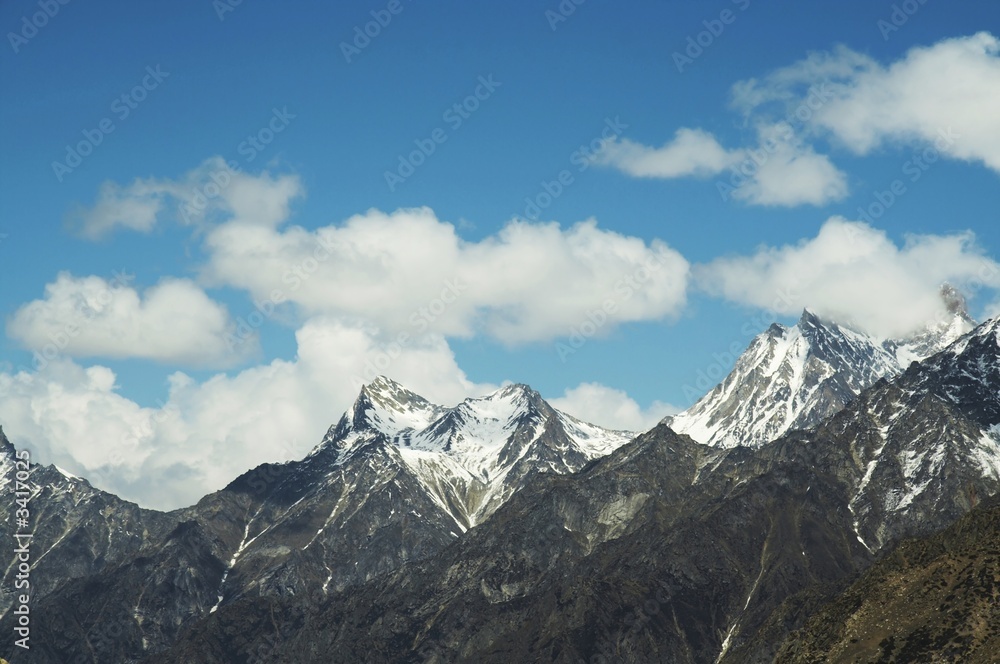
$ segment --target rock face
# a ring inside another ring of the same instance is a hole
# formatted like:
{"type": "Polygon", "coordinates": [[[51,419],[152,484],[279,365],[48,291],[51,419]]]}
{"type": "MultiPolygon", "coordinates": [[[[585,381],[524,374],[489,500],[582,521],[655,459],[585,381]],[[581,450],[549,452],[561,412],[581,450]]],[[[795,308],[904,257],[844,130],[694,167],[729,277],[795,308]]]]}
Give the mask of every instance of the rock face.
{"type": "Polygon", "coordinates": [[[289,600],[253,599],[232,603],[191,629],[173,648],[149,661],[175,661],[198,656],[209,662],[242,662],[248,653],[265,653],[281,661],[322,661],[336,655],[347,661],[410,662],[568,662],[610,660],[630,662],[771,662],[792,629],[904,537],[933,534],[967,513],[976,497],[995,494],[1000,486],[994,461],[1000,453],[994,434],[1000,415],[1000,348],[995,321],[982,326],[932,358],[890,381],[882,379],[814,430],[792,432],[761,448],[704,446],[662,425],[571,475],[536,477],[487,520],[438,553],[311,606],[289,600]],[[265,614],[285,617],[253,636],[243,633],[241,624],[263,625],[265,614]]]}
{"type": "MultiPolygon", "coordinates": [[[[43,597],[71,578],[91,576],[130,559],[149,543],[166,536],[173,520],[163,513],[140,508],[111,494],[93,488],[86,480],[69,475],[52,466],[31,465],[28,482],[18,482],[15,471],[15,448],[0,429],[0,549],[10,553],[17,547],[14,533],[31,533],[29,549],[32,567],[30,581],[33,598],[43,597]],[[27,490],[28,525],[21,527],[17,525],[16,511],[19,507],[16,500],[24,494],[27,490]]],[[[5,566],[0,587],[0,615],[6,613],[14,603],[16,565],[5,566]]]]}
{"type": "Polygon", "coordinates": [[[927,539],[904,542],[893,554],[880,561],[836,599],[814,615],[803,629],[791,635],[783,645],[776,660],[780,664],[871,661],[928,662],[935,661],[992,664],[1000,651],[1000,501],[995,497],[957,522],[947,530],[927,539]]]}
{"type": "Polygon", "coordinates": [[[775,324],[755,339],[737,361],[732,371],[722,382],[686,411],[663,420],[675,430],[706,444],[722,447],[741,445],[759,447],[794,429],[809,428],[832,416],[880,378],[898,375],[914,361],[920,361],[938,352],[974,327],[959,294],[947,286],[941,293],[948,306],[948,317],[931,323],[919,333],[905,340],[879,340],[825,319],[806,309],[797,324],[791,328],[775,324]]]}

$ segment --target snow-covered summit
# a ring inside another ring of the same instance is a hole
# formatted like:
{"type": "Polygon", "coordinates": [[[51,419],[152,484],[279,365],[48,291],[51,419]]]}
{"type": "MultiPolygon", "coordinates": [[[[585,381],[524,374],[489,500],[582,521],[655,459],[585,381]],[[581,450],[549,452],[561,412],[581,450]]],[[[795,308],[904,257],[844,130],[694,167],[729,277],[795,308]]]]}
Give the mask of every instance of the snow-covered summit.
{"type": "Polygon", "coordinates": [[[447,409],[434,404],[392,380],[380,375],[370,383],[364,385],[351,408],[344,414],[334,429],[339,437],[350,431],[364,431],[379,432],[390,438],[396,438],[405,432],[423,429],[440,416],[447,409]]]}
{"type": "Polygon", "coordinates": [[[949,284],[943,284],[940,292],[945,305],[945,310],[940,317],[928,323],[922,330],[904,339],[887,341],[884,345],[895,353],[899,366],[905,368],[915,361],[921,361],[938,353],[975,328],[977,324],[969,314],[964,296],[949,284]]]}
{"type": "Polygon", "coordinates": [[[611,430],[589,424],[551,407],[538,392],[523,384],[509,384],[489,394],[464,400],[451,408],[437,405],[382,375],[363,387],[354,403],[329,432],[314,454],[322,450],[335,451],[334,463],[341,464],[368,449],[369,443],[381,441],[381,449],[397,458],[448,506],[460,505],[459,521],[474,524],[496,509],[531,475],[540,472],[571,473],[595,458],[608,454],[634,437],[634,432],[611,430]]]}
{"type": "Polygon", "coordinates": [[[898,375],[914,361],[921,361],[947,347],[974,327],[959,294],[948,286],[941,288],[949,315],[932,322],[922,331],[904,340],[883,340],[821,317],[807,308],[795,326],[787,327],[776,323],[754,339],[725,379],[686,411],[665,420],[675,431],[689,435],[700,442],[719,447],[747,446],[760,447],[790,430],[813,426],[837,412],[862,391],[882,378],[898,375]]]}

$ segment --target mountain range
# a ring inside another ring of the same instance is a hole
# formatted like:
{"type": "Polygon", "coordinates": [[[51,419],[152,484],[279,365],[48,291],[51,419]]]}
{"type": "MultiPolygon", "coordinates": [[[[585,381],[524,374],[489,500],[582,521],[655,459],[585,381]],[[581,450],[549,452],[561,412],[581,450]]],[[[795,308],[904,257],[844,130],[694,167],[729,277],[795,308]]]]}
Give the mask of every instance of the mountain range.
{"type": "MultiPolygon", "coordinates": [[[[957,297],[950,297],[950,317],[905,340],[880,340],[807,311],[794,327],[775,325],[754,339],[724,381],[688,410],[643,433],[607,430],[556,410],[526,385],[515,384],[451,407],[438,406],[384,376],[363,387],[352,405],[304,460],[258,466],[192,507],[165,513],[140,508],[47,465],[33,467],[33,648],[29,656],[13,647],[13,566],[0,583],[0,647],[11,662],[251,661],[438,662],[580,661],[683,662],[846,661],[824,658],[849,632],[824,632],[814,616],[835,615],[849,593],[887,592],[876,583],[863,584],[901,549],[966,519],[971,509],[1000,489],[1000,353],[997,319],[975,327],[957,297]]],[[[989,639],[956,633],[952,647],[973,658],[989,639]]],[[[0,467],[9,478],[15,449],[0,431],[0,467]]],[[[901,637],[892,647],[920,650],[920,637],[901,637]]],[[[4,524],[11,524],[13,497],[0,507],[4,524]]],[[[11,530],[4,526],[0,546],[14,547],[11,530]]]]}

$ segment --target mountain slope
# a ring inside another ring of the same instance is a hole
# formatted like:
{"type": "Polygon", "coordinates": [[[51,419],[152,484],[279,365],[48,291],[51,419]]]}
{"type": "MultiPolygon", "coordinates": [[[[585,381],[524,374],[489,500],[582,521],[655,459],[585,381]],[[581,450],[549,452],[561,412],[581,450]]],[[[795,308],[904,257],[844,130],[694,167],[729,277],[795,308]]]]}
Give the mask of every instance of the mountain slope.
{"type": "Polygon", "coordinates": [[[869,570],[846,591],[812,617],[804,628],[788,637],[775,661],[783,664],[814,662],[901,661],[925,662],[942,661],[975,664],[994,664],[1000,651],[1000,503],[994,499],[974,510],[945,531],[925,539],[907,541],[869,570]]]}
{"type": "MultiPolygon", "coordinates": [[[[170,517],[159,512],[144,509],[93,487],[85,480],[67,474],[53,466],[43,466],[31,463],[28,481],[19,483],[16,479],[15,448],[0,429],[0,549],[10,552],[16,548],[15,532],[30,533],[31,585],[33,599],[40,599],[71,579],[85,577],[131,558],[151,541],[166,535],[172,524],[170,517]],[[28,527],[16,527],[17,492],[26,487],[30,494],[27,498],[28,527]]],[[[5,567],[0,582],[0,618],[8,611],[15,599],[14,580],[17,570],[13,556],[5,567]]]]}
{"type": "Polygon", "coordinates": [[[751,458],[747,449],[713,450],[660,426],[573,476],[543,476],[510,499],[491,519],[433,557],[331,599],[316,608],[258,602],[235,602],[191,630],[175,648],[150,661],[177,661],[213,644],[211,662],[238,662],[246,650],[252,651],[276,636],[267,632],[252,640],[233,629],[267,611],[292,616],[271,656],[288,661],[320,661],[331,652],[341,654],[345,661],[400,662],[576,662],[602,656],[624,662],[712,662],[719,656],[738,622],[750,628],[763,620],[785,595],[848,576],[872,558],[853,536],[844,493],[835,477],[815,473],[808,463],[788,461],[769,469],[767,459],[751,458]]]}

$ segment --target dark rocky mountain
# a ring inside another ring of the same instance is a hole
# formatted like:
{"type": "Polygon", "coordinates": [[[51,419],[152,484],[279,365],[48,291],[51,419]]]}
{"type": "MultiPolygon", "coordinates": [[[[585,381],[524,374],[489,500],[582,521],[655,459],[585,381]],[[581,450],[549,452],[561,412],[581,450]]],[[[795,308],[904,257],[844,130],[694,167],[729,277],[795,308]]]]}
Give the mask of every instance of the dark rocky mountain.
{"type": "MultiPolygon", "coordinates": [[[[453,408],[438,407],[382,377],[362,389],[354,405],[327,434],[322,443],[302,461],[260,466],[192,507],[167,514],[141,512],[157,529],[138,529],[146,538],[112,559],[93,560],[76,575],[52,570],[46,578],[58,579],[59,593],[40,592],[34,598],[40,645],[32,653],[32,661],[62,661],[81,652],[91,652],[95,661],[126,661],[169,646],[185,626],[242,597],[294,597],[296,601],[317,602],[331,594],[387,573],[407,561],[432,555],[488,515],[537,474],[573,471],[626,442],[632,435],[586,424],[552,408],[526,385],[511,385],[481,399],[469,399],[453,408]],[[108,626],[113,626],[116,638],[106,638],[108,626]]],[[[92,516],[68,498],[58,517],[78,522],[92,516]]],[[[111,507],[107,511],[125,521],[130,509],[111,507]]],[[[80,528],[88,536],[106,535],[105,530],[80,528]]],[[[48,528],[59,522],[40,513],[48,528]]],[[[56,482],[45,490],[60,491],[56,482]]],[[[62,484],[77,482],[60,476],[62,484]]]]}
{"type": "Polygon", "coordinates": [[[790,632],[803,626],[805,618],[903,538],[934,533],[967,513],[977,497],[995,494],[1000,486],[994,463],[1000,452],[994,436],[1000,387],[997,321],[992,321],[892,381],[881,379],[819,428],[791,433],[760,449],[708,447],[660,426],[572,475],[537,477],[483,523],[436,554],[310,607],[290,600],[252,599],[232,603],[185,633],[173,648],[149,661],[174,661],[199,654],[210,662],[238,662],[253,652],[284,661],[455,662],[576,662],[581,661],[674,662],[771,662],[790,632]],[[240,631],[243,623],[262,626],[255,636],[240,631]],[[265,614],[285,617],[265,626],[265,614]]]}
{"type": "Polygon", "coordinates": [[[834,600],[812,616],[804,628],[789,636],[775,661],[781,664],[824,662],[959,662],[971,664],[994,664],[1000,655],[1000,501],[994,496],[946,530],[927,539],[906,541],[877,563],[834,600]]]}
{"type": "Polygon", "coordinates": [[[750,626],[767,617],[773,599],[816,583],[830,583],[859,569],[871,556],[852,536],[848,511],[833,479],[815,474],[805,462],[770,469],[743,449],[717,452],[661,426],[572,477],[545,477],[517,494],[489,520],[436,556],[325,602],[314,612],[261,601],[234,603],[188,633],[177,647],[152,662],[185,659],[209,642],[215,646],[206,661],[234,662],[270,644],[273,656],[281,661],[322,661],[337,654],[345,661],[400,662],[575,662],[599,656],[633,662],[713,662],[740,620],[750,626]],[[258,619],[264,610],[290,616],[289,622],[254,638],[240,633],[238,625],[258,619]],[[697,477],[706,464],[714,468],[708,475],[697,477]]]}
{"type": "MultiPolygon", "coordinates": [[[[19,483],[16,477],[15,449],[0,427],[0,548],[10,553],[17,547],[14,533],[30,533],[31,585],[33,597],[42,598],[70,579],[89,576],[130,559],[151,542],[158,540],[168,533],[173,521],[163,513],[144,509],[93,487],[85,480],[68,474],[55,467],[31,463],[28,481],[19,483]],[[28,525],[23,527],[17,526],[18,497],[27,490],[28,525]]],[[[16,565],[5,566],[0,584],[0,615],[6,613],[14,602],[16,565]]]]}

